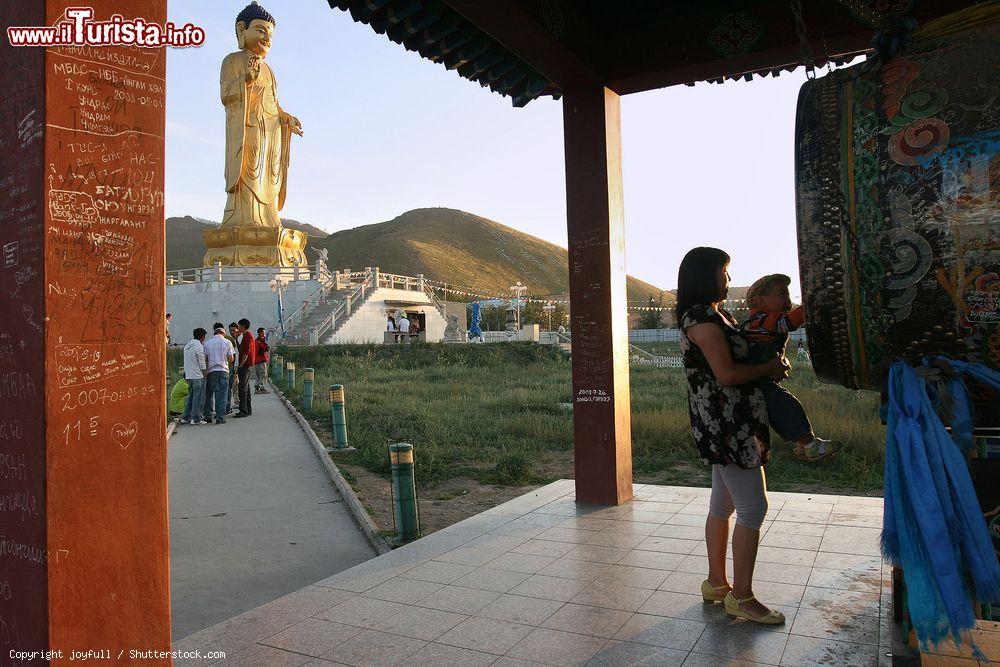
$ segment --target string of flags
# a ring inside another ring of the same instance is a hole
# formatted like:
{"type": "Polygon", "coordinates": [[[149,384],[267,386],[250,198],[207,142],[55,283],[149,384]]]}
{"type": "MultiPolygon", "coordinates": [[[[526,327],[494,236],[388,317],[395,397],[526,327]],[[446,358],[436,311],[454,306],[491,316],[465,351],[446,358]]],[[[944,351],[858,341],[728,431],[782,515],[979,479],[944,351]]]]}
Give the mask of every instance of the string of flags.
{"type": "MultiPolygon", "coordinates": [[[[425,283],[434,290],[439,292],[490,300],[510,301],[513,297],[508,294],[491,294],[475,291],[471,288],[461,286],[457,287],[445,282],[425,279],[425,283]]],[[[553,299],[524,296],[519,298],[522,303],[561,304],[569,306],[571,301],[564,299],[553,299]]],[[[629,305],[627,310],[640,312],[661,311],[674,311],[674,306],[637,306],[629,305]]],[[[723,307],[732,308],[740,308],[746,304],[747,299],[728,299],[723,302],[723,307]]]]}

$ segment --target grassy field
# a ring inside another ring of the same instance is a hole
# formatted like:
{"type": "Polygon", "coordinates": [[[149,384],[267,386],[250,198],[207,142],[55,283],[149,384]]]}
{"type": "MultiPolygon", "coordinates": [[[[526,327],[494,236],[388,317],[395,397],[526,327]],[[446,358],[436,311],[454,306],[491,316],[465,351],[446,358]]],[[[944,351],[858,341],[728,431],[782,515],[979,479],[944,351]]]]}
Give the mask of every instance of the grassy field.
{"type": "MultiPolygon", "coordinates": [[[[316,369],[316,399],[309,417],[322,437],[328,437],[329,409],[326,389],[333,383],[345,385],[350,443],[359,450],[342,460],[381,474],[388,473],[388,443],[411,442],[416,451],[418,484],[426,490],[453,478],[469,477],[488,484],[524,485],[572,476],[572,430],[570,361],[556,348],[516,343],[476,346],[423,345],[404,348],[380,346],[337,346],[283,349],[286,359],[295,361],[300,378],[303,367],[316,369]]],[[[801,399],[819,435],[844,441],[846,447],[835,459],[813,465],[789,458],[790,448],[775,435],[772,461],[767,470],[769,487],[776,490],[878,494],[882,486],[884,428],[878,422],[878,396],[819,383],[807,364],[796,368],[786,386],[801,399]]],[[[710,476],[691,443],[683,371],[635,365],[631,371],[633,459],[636,481],[678,485],[708,485],[710,476]]],[[[298,404],[302,382],[289,394],[298,404]]]]}

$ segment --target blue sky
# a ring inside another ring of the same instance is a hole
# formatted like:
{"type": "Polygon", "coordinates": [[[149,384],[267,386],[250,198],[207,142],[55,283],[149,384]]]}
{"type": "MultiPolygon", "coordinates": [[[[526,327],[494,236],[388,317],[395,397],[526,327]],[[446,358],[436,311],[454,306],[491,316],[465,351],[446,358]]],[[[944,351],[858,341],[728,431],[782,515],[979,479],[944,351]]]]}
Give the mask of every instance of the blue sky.
{"type": "MultiPolygon", "coordinates": [[[[517,110],[504,98],[404,49],[320,0],[264,0],[261,4],[276,16],[277,26],[268,62],[276,73],[281,106],[301,120],[306,136],[294,139],[287,200],[282,215],[332,231],[388,220],[413,207],[444,206],[469,211],[565,247],[566,239],[561,103],[544,98],[517,110]]],[[[664,288],[675,288],[677,268],[686,250],[698,245],[715,245],[731,252],[733,284],[746,285],[763,273],[786,272],[798,281],[794,213],[793,135],[796,96],[805,76],[801,69],[774,79],[664,89],[622,97],[622,110],[627,272],[664,288]]],[[[218,74],[223,57],[236,49],[234,18],[248,0],[170,0],[170,19],[177,23],[192,22],[206,29],[206,43],[199,48],[168,49],[166,215],[192,215],[219,221],[225,201],[223,177],[224,113],[219,97],[218,74]]]]}

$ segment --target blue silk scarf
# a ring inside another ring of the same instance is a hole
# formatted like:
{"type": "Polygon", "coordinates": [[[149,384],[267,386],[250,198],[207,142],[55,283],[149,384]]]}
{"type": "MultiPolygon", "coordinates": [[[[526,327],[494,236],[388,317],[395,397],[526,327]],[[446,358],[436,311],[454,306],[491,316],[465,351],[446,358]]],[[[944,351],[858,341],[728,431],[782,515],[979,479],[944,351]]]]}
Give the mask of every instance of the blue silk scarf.
{"type": "MultiPolygon", "coordinates": [[[[961,632],[974,626],[973,600],[1000,600],[1000,570],[968,470],[964,452],[948,432],[931,403],[926,381],[904,362],[896,360],[890,369],[887,438],[886,442],[884,512],[882,550],[884,557],[904,569],[910,620],[922,645],[937,644],[950,633],[958,644],[961,632]]],[[[962,379],[954,378],[948,385],[957,440],[964,446],[966,437],[971,446],[971,411],[962,379]]],[[[979,365],[951,361],[954,370],[1000,384],[1000,376],[979,365]]]]}

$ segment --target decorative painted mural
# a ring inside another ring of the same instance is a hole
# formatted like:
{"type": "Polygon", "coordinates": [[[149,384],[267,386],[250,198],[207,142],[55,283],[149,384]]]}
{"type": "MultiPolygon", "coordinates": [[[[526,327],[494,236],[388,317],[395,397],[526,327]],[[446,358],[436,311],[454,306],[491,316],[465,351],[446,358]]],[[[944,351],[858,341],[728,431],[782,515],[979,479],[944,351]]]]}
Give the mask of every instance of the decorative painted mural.
{"type": "MultiPolygon", "coordinates": [[[[797,199],[801,273],[815,367],[822,379],[852,387],[879,389],[886,359],[940,353],[979,362],[1000,370],[1000,50],[996,49],[1000,23],[995,22],[947,34],[932,28],[916,33],[911,47],[885,62],[876,58],[805,84],[800,92],[797,125],[797,199]]],[[[981,401],[998,400],[983,394],[981,401]]]]}

